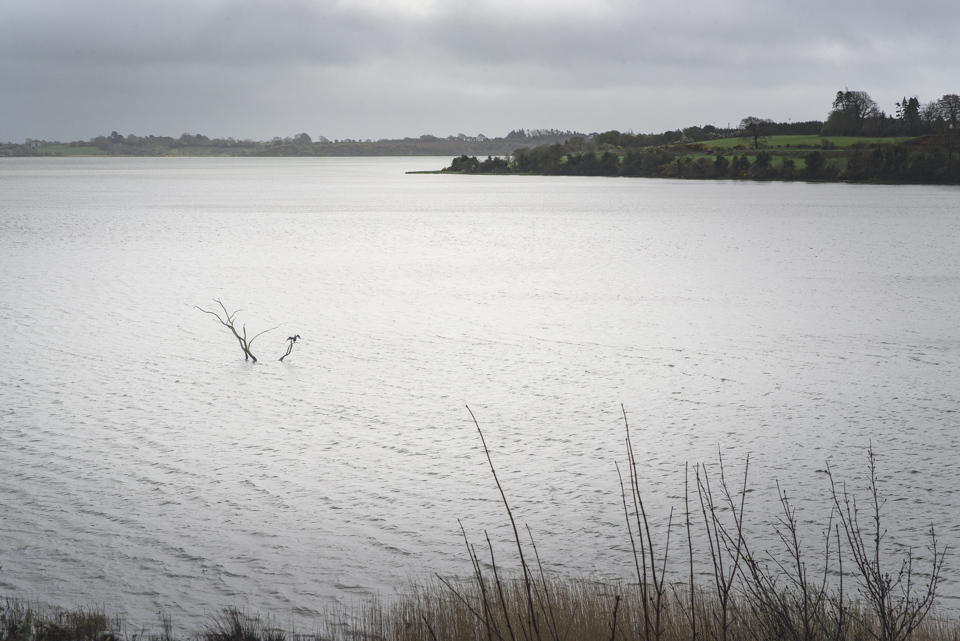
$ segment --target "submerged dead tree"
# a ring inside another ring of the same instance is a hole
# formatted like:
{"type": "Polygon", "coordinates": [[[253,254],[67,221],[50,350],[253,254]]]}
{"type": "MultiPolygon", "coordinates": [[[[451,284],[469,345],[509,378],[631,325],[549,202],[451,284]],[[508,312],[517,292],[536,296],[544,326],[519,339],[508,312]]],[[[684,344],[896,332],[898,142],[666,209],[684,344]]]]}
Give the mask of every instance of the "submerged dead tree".
{"type": "Polygon", "coordinates": [[[258,360],[251,351],[251,346],[255,339],[263,334],[278,328],[279,325],[261,332],[248,339],[245,324],[241,328],[241,332],[238,332],[235,326],[235,317],[241,310],[237,310],[230,313],[220,299],[213,299],[222,309],[223,315],[216,311],[211,311],[196,306],[194,307],[205,313],[214,316],[223,325],[229,329],[237,340],[245,356],[245,360],[252,360],[255,364],[258,360]]]}
{"type": "Polygon", "coordinates": [[[288,356],[291,354],[293,348],[295,343],[301,338],[299,334],[296,334],[287,338],[288,346],[286,352],[279,360],[281,363],[288,356]]]}

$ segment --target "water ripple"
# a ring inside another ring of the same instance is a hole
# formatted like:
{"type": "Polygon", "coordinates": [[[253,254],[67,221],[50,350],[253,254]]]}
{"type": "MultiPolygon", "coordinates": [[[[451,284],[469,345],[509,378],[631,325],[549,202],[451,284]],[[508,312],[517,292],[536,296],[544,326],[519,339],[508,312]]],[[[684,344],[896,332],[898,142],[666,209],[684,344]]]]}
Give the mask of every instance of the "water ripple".
{"type": "MultiPolygon", "coordinates": [[[[0,591],[59,606],[106,604],[145,626],[163,609],[189,629],[228,604],[271,612],[309,628],[327,604],[378,594],[388,596],[414,576],[469,574],[458,519],[475,540],[486,529],[509,563],[509,530],[466,404],[480,420],[514,512],[535,531],[541,556],[552,570],[601,576],[630,575],[614,462],[624,463],[621,401],[628,411],[641,464],[638,472],[657,524],[682,503],[684,462],[715,461],[718,448],[733,467],[751,453],[753,529],[767,533],[776,515],[775,480],[791,490],[813,541],[826,514],[826,463],[853,488],[864,487],[866,445],[876,446],[894,543],[921,549],[930,522],[953,549],[960,540],[960,489],[955,474],[960,373],[955,327],[959,229],[955,190],[930,187],[853,187],[841,185],[743,185],[636,180],[405,176],[402,170],[439,165],[441,160],[211,159],[7,159],[0,171],[0,331],[7,339],[0,397],[0,591]],[[283,324],[254,343],[259,365],[244,362],[230,335],[193,305],[208,306],[216,296],[238,309],[251,331],[283,324]],[[302,334],[290,359],[278,364],[288,333],[302,334]]],[[[949,604],[960,604],[955,560],[949,559],[944,593],[949,604]]]]}

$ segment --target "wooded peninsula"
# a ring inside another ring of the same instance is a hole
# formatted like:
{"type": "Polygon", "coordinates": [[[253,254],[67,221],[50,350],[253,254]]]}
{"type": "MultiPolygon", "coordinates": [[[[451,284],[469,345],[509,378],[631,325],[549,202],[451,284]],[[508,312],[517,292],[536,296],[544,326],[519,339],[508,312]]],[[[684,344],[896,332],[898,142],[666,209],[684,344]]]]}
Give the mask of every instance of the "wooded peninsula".
{"type": "Polygon", "coordinates": [[[886,115],[865,91],[838,91],[826,121],[782,123],[752,116],[744,118],[736,129],[721,130],[711,126],[689,128],[660,134],[638,135],[613,131],[585,136],[573,136],[562,143],[520,147],[508,157],[492,157],[482,160],[463,154],[441,172],[477,174],[523,174],[589,176],[636,176],[703,179],[789,180],[945,184],[960,184],[959,152],[960,148],[960,96],[952,93],[922,105],[916,96],[897,103],[895,115],[886,115]]]}

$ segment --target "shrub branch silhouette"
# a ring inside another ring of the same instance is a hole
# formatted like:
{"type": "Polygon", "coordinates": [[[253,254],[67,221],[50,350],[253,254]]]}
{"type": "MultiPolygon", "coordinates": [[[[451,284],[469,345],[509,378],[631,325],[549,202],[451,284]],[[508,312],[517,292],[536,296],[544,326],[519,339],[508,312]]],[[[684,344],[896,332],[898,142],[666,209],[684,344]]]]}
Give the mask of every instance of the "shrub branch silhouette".
{"type": "Polygon", "coordinates": [[[220,312],[203,309],[198,306],[193,306],[197,309],[207,314],[214,316],[221,324],[229,329],[237,340],[245,356],[245,360],[252,360],[255,364],[258,360],[251,351],[251,347],[256,338],[270,331],[277,329],[279,325],[275,327],[262,331],[248,339],[245,323],[241,329],[242,334],[238,332],[235,326],[235,316],[243,310],[237,310],[230,313],[220,299],[213,299],[221,308],[223,315],[221,316],[220,312]]]}
{"type": "Polygon", "coordinates": [[[852,614],[877,641],[904,641],[913,633],[933,607],[946,551],[938,547],[938,542],[933,525],[929,528],[931,565],[926,586],[919,590],[915,584],[914,555],[912,548],[908,549],[897,571],[892,575],[888,570],[882,543],[887,533],[881,522],[881,512],[886,500],[881,498],[876,473],[876,456],[871,444],[868,449],[869,471],[869,525],[861,528],[859,507],[855,497],[848,494],[845,485],[838,492],[831,470],[827,468],[833,502],[857,571],[861,594],[872,612],[874,620],[873,625],[858,613],[852,614]]]}

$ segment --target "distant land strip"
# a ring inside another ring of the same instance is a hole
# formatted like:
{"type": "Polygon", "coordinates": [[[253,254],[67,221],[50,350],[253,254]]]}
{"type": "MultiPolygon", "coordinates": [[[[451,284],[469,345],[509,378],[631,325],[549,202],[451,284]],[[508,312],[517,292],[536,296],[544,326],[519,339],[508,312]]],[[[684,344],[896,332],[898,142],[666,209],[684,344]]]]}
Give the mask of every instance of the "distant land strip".
{"type": "Polygon", "coordinates": [[[224,157],[318,157],[377,156],[446,156],[463,154],[501,156],[508,155],[521,146],[563,142],[573,136],[590,136],[579,132],[548,129],[513,130],[504,137],[469,136],[461,134],[444,138],[428,135],[413,138],[370,140],[339,139],[331,141],[322,136],[315,140],[307,132],[284,138],[276,137],[268,141],[238,140],[231,138],[210,138],[201,134],[184,133],[180,137],[124,135],[114,131],[108,136],[98,136],[89,140],[67,142],[27,139],[24,144],[0,143],[0,157],[44,156],[49,157],[90,156],[135,156],[158,157],[178,156],[195,157],[211,156],[224,157]]]}

